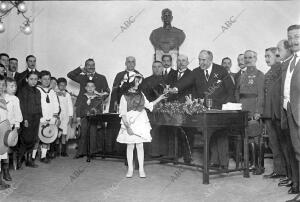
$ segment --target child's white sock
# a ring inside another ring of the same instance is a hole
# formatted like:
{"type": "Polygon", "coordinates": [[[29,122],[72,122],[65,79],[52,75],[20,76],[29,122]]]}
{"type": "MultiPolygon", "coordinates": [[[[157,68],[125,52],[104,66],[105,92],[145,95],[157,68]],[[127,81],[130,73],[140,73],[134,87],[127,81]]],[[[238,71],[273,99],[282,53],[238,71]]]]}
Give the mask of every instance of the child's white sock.
{"type": "Polygon", "coordinates": [[[139,171],[144,171],[144,154],[143,143],[138,143],[140,144],[136,144],[137,151],[137,155],[139,164],[139,171]]]}
{"type": "Polygon", "coordinates": [[[127,156],[128,170],[127,177],[132,177],[133,169],[133,154],[134,146],[136,145],[132,144],[127,144],[127,156]]]}
{"type": "Polygon", "coordinates": [[[42,159],[46,157],[47,149],[48,148],[41,148],[41,157],[42,159]]]}
{"type": "Polygon", "coordinates": [[[37,151],[37,149],[34,149],[32,152],[32,158],[35,159],[37,151]]]}

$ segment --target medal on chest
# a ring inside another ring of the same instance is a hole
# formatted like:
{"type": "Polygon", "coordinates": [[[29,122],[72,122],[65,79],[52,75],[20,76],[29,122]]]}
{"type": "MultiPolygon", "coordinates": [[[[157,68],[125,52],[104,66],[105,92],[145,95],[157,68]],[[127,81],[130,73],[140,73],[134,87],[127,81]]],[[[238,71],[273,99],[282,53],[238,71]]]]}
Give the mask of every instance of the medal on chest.
{"type": "Polygon", "coordinates": [[[249,75],[251,76],[248,76],[248,83],[249,85],[253,85],[254,83],[254,78],[257,76],[253,75],[249,75]]]}

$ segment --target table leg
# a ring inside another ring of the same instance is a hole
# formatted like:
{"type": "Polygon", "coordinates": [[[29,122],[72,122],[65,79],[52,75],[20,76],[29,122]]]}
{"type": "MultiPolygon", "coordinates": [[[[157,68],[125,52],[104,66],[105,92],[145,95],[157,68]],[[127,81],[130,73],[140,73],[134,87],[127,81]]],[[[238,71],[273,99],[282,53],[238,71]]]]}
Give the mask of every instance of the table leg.
{"type": "Polygon", "coordinates": [[[243,128],[242,131],[243,132],[242,136],[244,139],[244,176],[245,178],[249,178],[250,177],[249,172],[249,156],[248,141],[248,135],[246,131],[246,128],[243,128]]]}
{"type": "Polygon", "coordinates": [[[87,152],[87,160],[85,161],[90,162],[91,157],[90,156],[90,124],[91,126],[90,121],[91,121],[89,117],[85,118],[87,119],[87,131],[86,138],[87,152]]]}
{"type": "Polygon", "coordinates": [[[176,133],[174,137],[174,164],[177,164],[178,160],[178,135],[179,135],[177,130],[176,129],[176,133]]]}
{"type": "Polygon", "coordinates": [[[204,158],[203,163],[204,167],[203,174],[203,184],[209,184],[209,170],[208,166],[209,162],[209,138],[208,129],[206,127],[203,129],[204,143],[204,158]]]}
{"type": "Polygon", "coordinates": [[[107,130],[106,129],[107,125],[105,121],[104,123],[103,121],[102,126],[104,126],[103,142],[102,147],[103,145],[103,154],[102,159],[105,159],[106,155],[105,157],[106,153],[106,147],[105,149],[106,145],[106,140],[107,134],[106,136],[107,130]]]}

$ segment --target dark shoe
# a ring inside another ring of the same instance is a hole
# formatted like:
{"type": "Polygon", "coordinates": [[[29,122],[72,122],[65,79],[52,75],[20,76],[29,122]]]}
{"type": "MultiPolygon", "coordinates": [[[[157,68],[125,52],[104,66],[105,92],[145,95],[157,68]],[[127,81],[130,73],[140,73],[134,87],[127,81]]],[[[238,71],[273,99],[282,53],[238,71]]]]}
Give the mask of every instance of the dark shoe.
{"type": "Polygon", "coordinates": [[[74,157],[74,159],[76,159],[84,157],[84,155],[82,155],[76,154],[74,157]]]}
{"type": "Polygon", "coordinates": [[[62,144],[62,151],[61,156],[66,157],[68,156],[67,151],[66,153],[67,145],[66,144],[62,144]]]}
{"type": "Polygon", "coordinates": [[[50,159],[49,159],[45,157],[46,158],[43,158],[39,161],[46,164],[50,163],[50,159]]]}
{"type": "Polygon", "coordinates": [[[187,158],[189,159],[184,159],[184,163],[189,164],[191,164],[192,160],[191,158],[187,158]]]}
{"type": "Polygon", "coordinates": [[[284,186],[287,187],[291,187],[292,185],[292,181],[290,180],[286,181],[282,181],[278,183],[279,188],[280,187],[284,186]]]}
{"type": "Polygon", "coordinates": [[[293,198],[293,199],[286,201],[287,202],[300,202],[300,194],[298,194],[298,195],[293,198]]]}
{"type": "Polygon", "coordinates": [[[35,161],[31,156],[25,164],[27,167],[36,168],[39,166],[36,164],[35,165],[35,161]]]}
{"type": "Polygon", "coordinates": [[[288,194],[298,194],[299,192],[299,185],[297,183],[293,183],[292,187],[289,189],[288,194]]]}
{"type": "Polygon", "coordinates": [[[228,166],[221,165],[220,168],[222,170],[227,170],[228,168],[228,166]]]}
{"type": "Polygon", "coordinates": [[[215,168],[219,168],[221,166],[217,164],[212,164],[208,167],[215,168]]]}
{"type": "Polygon", "coordinates": [[[283,177],[285,178],[281,178],[280,177],[279,182],[283,181],[287,181],[291,180],[287,177],[283,177]]]}
{"type": "Polygon", "coordinates": [[[56,153],[53,151],[49,152],[47,152],[46,158],[51,159],[57,158],[56,157],[56,153]]]}
{"type": "Polygon", "coordinates": [[[275,172],[272,172],[272,173],[268,175],[264,175],[263,178],[266,178],[275,179],[284,177],[284,175],[281,175],[275,172]]]}
{"type": "Polygon", "coordinates": [[[251,173],[254,175],[262,175],[264,172],[264,168],[255,168],[255,170],[251,173]]]}
{"type": "Polygon", "coordinates": [[[0,190],[4,190],[10,188],[10,185],[5,183],[1,178],[0,181],[0,190]]]}

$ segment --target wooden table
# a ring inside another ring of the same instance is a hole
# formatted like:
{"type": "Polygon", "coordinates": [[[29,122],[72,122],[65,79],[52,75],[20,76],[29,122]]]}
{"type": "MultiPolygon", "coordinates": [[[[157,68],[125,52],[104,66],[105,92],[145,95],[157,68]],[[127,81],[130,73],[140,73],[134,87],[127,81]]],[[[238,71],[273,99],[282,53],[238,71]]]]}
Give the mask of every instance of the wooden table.
{"type": "MultiPolygon", "coordinates": [[[[209,184],[209,175],[215,174],[232,172],[239,171],[243,170],[243,177],[249,177],[249,161],[248,140],[248,136],[246,132],[246,128],[248,124],[248,112],[243,111],[223,110],[210,110],[196,115],[188,116],[190,115],[169,116],[159,113],[148,113],[149,121],[150,119],[151,124],[158,125],[162,125],[182,127],[192,127],[197,128],[202,132],[204,141],[204,156],[203,165],[180,163],[174,160],[173,163],[178,164],[182,164],[190,166],[196,167],[203,172],[203,184],[209,184]],[[214,169],[209,167],[209,142],[211,137],[214,130],[223,128],[230,129],[237,129],[241,131],[240,135],[244,143],[244,162],[242,168],[230,169],[222,170],[214,169]]],[[[111,122],[120,122],[119,114],[111,113],[101,114],[87,116],[88,124],[100,122],[104,123],[111,122]]],[[[105,158],[119,158],[124,159],[124,157],[112,155],[105,154],[105,137],[104,139],[103,145],[104,151],[101,155],[96,155],[105,158]]],[[[89,129],[86,135],[87,139],[87,161],[90,161],[89,129]]],[[[104,136],[106,136],[106,127],[104,127],[104,136]]],[[[175,142],[175,148],[177,145],[176,140],[175,142]]],[[[160,160],[156,158],[155,160],[160,160]]]]}
{"type": "Polygon", "coordinates": [[[88,128],[86,136],[87,146],[87,162],[90,162],[91,157],[90,150],[90,124],[97,124],[102,123],[103,129],[104,127],[104,136],[102,144],[103,148],[102,152],[93,156],[97,157],[108,158],[113,158],[124,159],[124,156],[120,156],[108,154],[106,152],[106,146],[107,128],[106,123],[120,123],[121,119],[117,113],[104,113],[102,114],[90,115],[86,116],[87,120],[87,126],[88,128]]]}
{"type": "MultiPolygon", "coordinates": [[[[242,170],[244,171],[244,177],[249,177],[249,164],[248,141],[248,136],[246,132],[246,128],[248,124],[248,112],[243,111],[223,110],[210,110],[193,116],[188,115],[168,116],[166,114],[156,113],[150,113],[148,114],[151,124],[160,125],[174,126],[181,127],[194,127],[201,131],[203,135],[204,143],[204,156],[203,165],[179,163],[183,164],[196,167],[203,172],[203,184],[209,184],[209,174],[215,174],[232,172],[242,170]],[[241,131],[241,137],[244,143],[244,163],[241,169],[238,168],[234,169],[218,170],[209,168],[209,142],[213,132],[217,129],[223,129],[221,128],[232,129],[237,129],[241,131]]],[[[177,145],[175,140],[175,146],[177,145]]]]}

